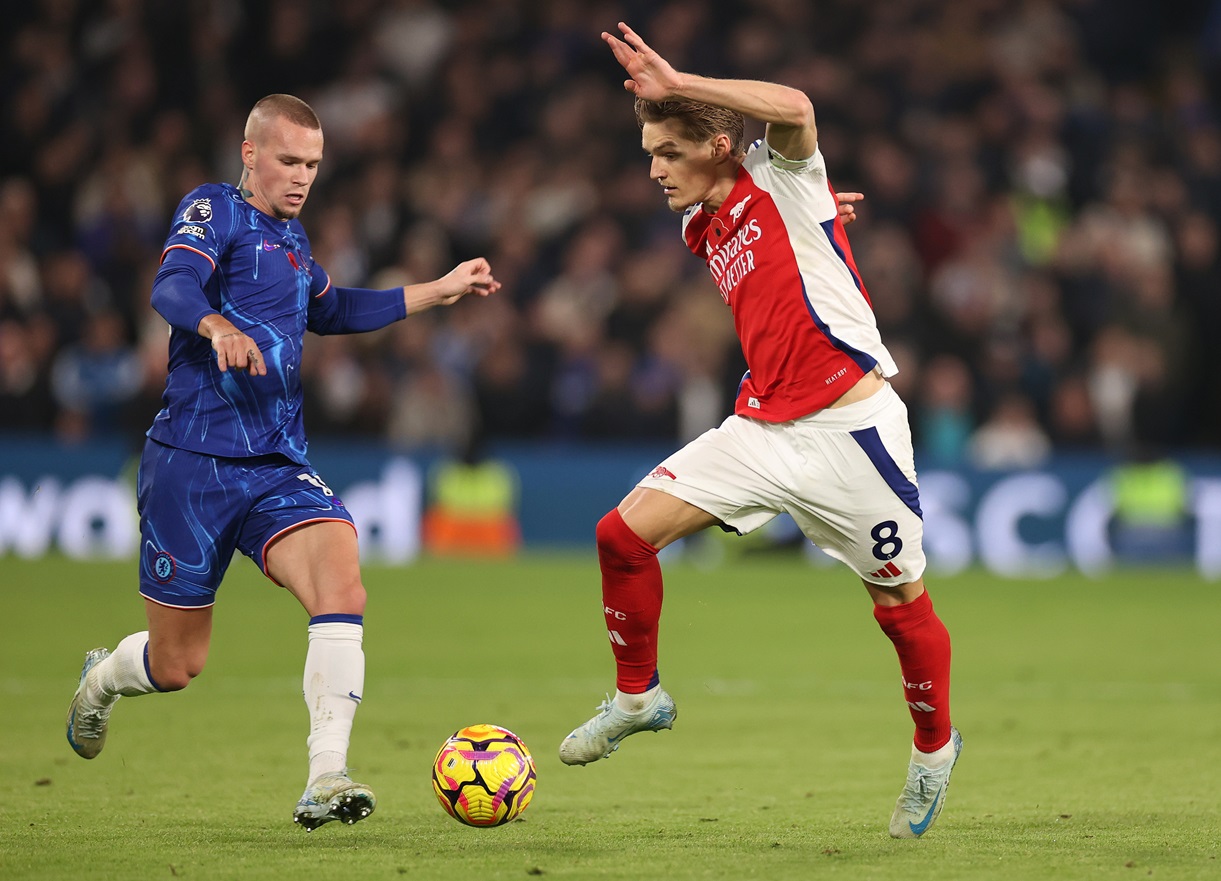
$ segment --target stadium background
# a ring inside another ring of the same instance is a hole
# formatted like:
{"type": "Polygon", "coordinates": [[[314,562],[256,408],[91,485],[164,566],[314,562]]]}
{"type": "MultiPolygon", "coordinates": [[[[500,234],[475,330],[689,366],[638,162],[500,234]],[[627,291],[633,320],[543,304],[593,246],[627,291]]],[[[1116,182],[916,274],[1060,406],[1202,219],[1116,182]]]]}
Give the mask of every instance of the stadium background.
{"type": "MultiPolygon", "coordinates": [[[[440,468],[456,462],[503,462],[503,480],[528,544],[591,542],[594,521],[660,455],[722,419],[744,367],[728,316],[703,267],[682,248],[675,223],[650,180],[619,70],[596,35],[624,18],[679,68],[715,75],[778,79],[811,95],[834,186],[867,194],[850,237],[885,338],[902,369],[894,382],[910,406],[922,475],[970,549],[934,555],[946,569],[984,557],[992,568],[1040,571],[1109,561],[1072,548],[1075,510],[1094,537],[1122,469],[1151,462],[1123,502],[1175,534],[1136,534],[1130,549],[1140,557],[1192,554],[1205,574],[1221,576],[1220,392],[1210,354],[1221,308],[1218,220],[1221,216],[1221,6],[1115,0],[832,2],[437,2],[98,3],[46,0],[8,12],[0,82],[0,551],[36,556],[56,544],[73,555],[122,553],[132,548],[123,476],[156,409],[165,374],[166,326],[148,307],[148,290],[175,203],[201,181],[237,179],[242,125],[251,103],[269,92],[298,93],[320,112],[326,136],[325,162],[303,218],[317,258],[341,284],[379,288],[438,276],[458,260],[485,254],[506,286],[499,296],[415,317],[378,334],[310,339],[303,368],[315,465],[336,485],[373,505],[413,486],[427,505],[440,468]],[[1010,501],[999,527],[988,518],[999,486],[1010,501]],[[1009,556],[997,564],[986,553],[1007,529],[1009,556]]],[[[383,541],[395,528],[417,529],[421,510],[370,513],[369,545],[394,561],[415,553],[383,541]]]]}

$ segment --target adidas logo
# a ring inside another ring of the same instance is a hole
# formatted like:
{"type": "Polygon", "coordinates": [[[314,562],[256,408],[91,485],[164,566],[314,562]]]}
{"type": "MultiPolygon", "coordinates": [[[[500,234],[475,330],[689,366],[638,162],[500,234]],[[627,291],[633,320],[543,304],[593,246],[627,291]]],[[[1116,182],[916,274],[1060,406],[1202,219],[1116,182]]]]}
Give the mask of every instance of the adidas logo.
{"type": "Polygon", "coordinates": [[[888,562],[884,567],[874,572],[869,573],[869,577],[880,578],[894,578],[904,573],[892,562],[888,562]]]}

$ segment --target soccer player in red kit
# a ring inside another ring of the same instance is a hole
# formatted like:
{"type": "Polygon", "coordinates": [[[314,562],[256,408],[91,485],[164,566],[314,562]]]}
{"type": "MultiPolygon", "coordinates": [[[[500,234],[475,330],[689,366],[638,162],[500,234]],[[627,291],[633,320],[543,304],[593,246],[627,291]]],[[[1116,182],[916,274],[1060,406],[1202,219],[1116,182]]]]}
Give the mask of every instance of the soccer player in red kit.
{"type": "Polygon", "coordinates": [[[609,756],[629,734],[670,728],[678,711],[657,675],[657,639],[663,589],[657,552],[676,540],[715,524],[746,534],[785,511],[815,544],[856,571],[874,602],[874,616],[897,650],[905,695],[916,728],[907,780],[890,822],[891,836],[921,837],[938,818],[962,741],[949,715],[950,641],[923,584],[922,518],[906,407],[886,381],[897,368],[882,342],[866,290],[858,274],[818,143],[813,107],[802,92],[774,83],[711,79],[676,71],[623,22],[621,37],[601,34],[626,72],[651,171],[672,210],[682,213],[682,235],[688,247],[706,262],[734,321],[748,367],[738,392],[734,414],[665,460],[598,523],[596,532],[606,621],[617,666],[616,696],[560,744],[560,757],[566,764],[586,764],[609,756]],[[765,139],[747,147],[743,138],[746,116],[766,122],[765,139]]]}

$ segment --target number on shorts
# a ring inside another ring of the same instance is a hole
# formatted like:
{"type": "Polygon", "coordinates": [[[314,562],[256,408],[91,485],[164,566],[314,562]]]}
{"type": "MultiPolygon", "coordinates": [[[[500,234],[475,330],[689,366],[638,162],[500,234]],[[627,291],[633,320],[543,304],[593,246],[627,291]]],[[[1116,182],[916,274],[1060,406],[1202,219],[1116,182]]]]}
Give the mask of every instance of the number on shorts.
{"type": "Polygon", "coordinates": [[[881,560],[890,560],[902,552],[903,542],[898,536],[898,524],[892,520],[879,522],[872,528],[870,535],[876,541],[871,551],[875,557],[881,560]]]}
{"type": "Polygon", "coordinates": [[[299,474],[297,477],[298,480],[304,481],[323,491],[328,498],[335,494],[325,483],[321,478],[313,474],[299,474]]]}

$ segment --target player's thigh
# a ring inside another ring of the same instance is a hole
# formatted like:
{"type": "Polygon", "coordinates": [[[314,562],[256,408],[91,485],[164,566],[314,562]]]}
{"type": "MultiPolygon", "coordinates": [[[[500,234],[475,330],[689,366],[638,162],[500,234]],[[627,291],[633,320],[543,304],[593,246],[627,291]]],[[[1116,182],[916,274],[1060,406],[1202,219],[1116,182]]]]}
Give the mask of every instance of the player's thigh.
{"type": "Polygon", "coordinates": [[[148,440],[142,456],[137,481],[137,506],[140,519],[140,592],[148,599],[168,607],[191,609],[211,606],[230,561],[249,505],[241,480],[229,461],[171,447],[148,440]]]}
{"type": "Polygon", "coordinates": [[[290,590],[312,615],[334,613],[363,614],[364,591],[360,581],[357,541],[352,517],[342,502],[310,466],[297,464],[284,459],[265,465],[253,479],[259,491],[239,539],[238,547],[255,562],[273,582],[290,590]]]}
{"type": "Polygon", "coordinates": [[[667,531],[663,524],[658,525],[659,535],[672,535],[671,540],[716,523],[741,534],[746,534],[764,525],[780,512],[788,495],[789,476],[796,463],[783,441],[783,427],[732,415],[720,426],[704,433],[664,460],[636,485],[638,489],[650,489],[672,496],[707,516],[702,516],[681,507],[676,512],[685,518],[673,529],[667,531]]]}
{"type": "Polygon", "coordinates": [[[646,487],[636,486],[617,507],[625,524],[640,538],[659,550],[677,540],[702,530],[719,522],[715,516],[671,494],[646,487]]]}
{"type": "Polygon", "coordinates": [[[276,538],[266,552],[266,570],[268,575],[295,595],[311,617],[326,614],[344,614],[363,615],[366,596],[360,576],[356,533],[350,524],[334,521],[315,521],[302,524],[276,538]]]}

